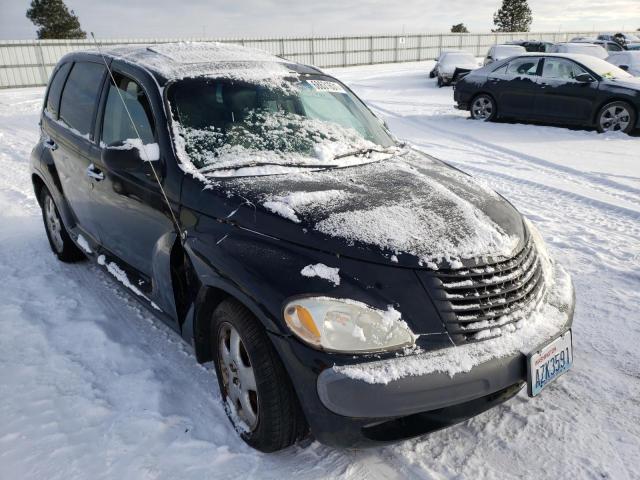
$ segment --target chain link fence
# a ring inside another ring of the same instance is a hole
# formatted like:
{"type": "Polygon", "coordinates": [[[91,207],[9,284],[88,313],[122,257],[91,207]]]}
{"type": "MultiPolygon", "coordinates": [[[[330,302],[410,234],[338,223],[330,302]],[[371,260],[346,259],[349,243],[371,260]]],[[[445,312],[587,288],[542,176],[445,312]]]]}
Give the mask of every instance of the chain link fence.
{"type": "MultiPolygon", "coordinates": [[[[448,49],[466,50],[477,56],[483,56],[491,45],[516,40],[538,40],[554,42],[567,41],[574,37],[583,36],[590,37],[597,36],[596,32],[529,32],[525,33],[456,34],[417,34],[329,37],[261,38],[215,39],[211,38],[101,39],[100,43],[105,45],[154,44],[181,41],[215,41],[238,44],[265,50],[271,53],[297,62],[314,65],[322,68],[430,60],[438,56],[441,51],[448,49]]],[[[91,40],[0,40],[0,88],[29,87],[46,85],[53,68],[62,56],[73,51],[94,48],[91,40]]]]}

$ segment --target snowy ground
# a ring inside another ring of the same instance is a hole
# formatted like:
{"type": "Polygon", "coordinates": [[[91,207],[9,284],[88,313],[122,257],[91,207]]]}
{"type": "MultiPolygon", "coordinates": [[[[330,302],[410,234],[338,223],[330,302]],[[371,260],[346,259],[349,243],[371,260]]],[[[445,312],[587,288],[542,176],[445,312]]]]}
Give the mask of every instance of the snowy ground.
{"type": "Polygon", "coordinates": [[[0,479],[144,478],[438,478],[598,478],[621,479],[640,478],[640,221],[640,138],[537,125],[476,123],[466,119],[466,114],[453,109],[451,88],[438,89],[425,77],[431,65],[414,63],[333,70],[386,119],[394,132],[416,146],[472,174],[507,197],[538,224],[553,251],[573,275],[577,291],[574,343],[576,362],[573,370],[532,401],[522,393],[506,404],[450,429],[389,447],[363,451],[340,451],[312,443],[272,455],[258,454],[239,442],[219,403],[212,369],[200,367],[181,340],[117,289],[115,282],[90,265],[62,265],[50,254],[28,176],[28,154],[37,137],[37,120],[43,89],[0,90],[0,448],[0,479]]]}

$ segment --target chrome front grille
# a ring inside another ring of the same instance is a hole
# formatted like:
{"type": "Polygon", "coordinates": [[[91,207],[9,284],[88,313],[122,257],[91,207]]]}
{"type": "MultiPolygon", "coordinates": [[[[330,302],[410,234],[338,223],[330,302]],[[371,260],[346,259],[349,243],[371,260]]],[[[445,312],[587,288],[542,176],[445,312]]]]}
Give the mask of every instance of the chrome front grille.
{"type": "Polygon", "coordinates": [[[496,337],[519,328],[527,313],[539,300],[544,292],[544,283],[542,267],[535,247],[531,241],[512,259],[475,268],[440,270],[435,272],[436,280],[437,301],[449,334],[455,343],[463,343],[496,337]]]}

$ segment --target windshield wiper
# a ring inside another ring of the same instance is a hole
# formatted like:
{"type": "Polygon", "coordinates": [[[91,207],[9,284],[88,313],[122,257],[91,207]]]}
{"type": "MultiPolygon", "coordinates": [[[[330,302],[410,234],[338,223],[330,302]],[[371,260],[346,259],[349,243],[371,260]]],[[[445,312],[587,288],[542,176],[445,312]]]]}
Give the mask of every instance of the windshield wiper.
{"type": "Polygon", "coordinates": [[[272,162],[254,162],[252,163],[232,166],[218,167],[212,165],[199,170],[202,173],[206,173],[218,171],[237,170],[245,168],[261,167],[266,166],[288,167],[295,168],[300,168],[323,169],[339,167],[341,165],[335,164],[309,164],[305,163],[287,164],[272,162]]]}
{"type": "Polygon", "coordinates": [[[393,153],[388,150],[393,147],[388,148],[383,150],[375,148],[367,148],[359,149],[348,152],[334,156],[332,160],[337,160],[343,158],[351,156],[366,155],[374,152],[379,153],[386,153],[388,154],[393,153]]]}

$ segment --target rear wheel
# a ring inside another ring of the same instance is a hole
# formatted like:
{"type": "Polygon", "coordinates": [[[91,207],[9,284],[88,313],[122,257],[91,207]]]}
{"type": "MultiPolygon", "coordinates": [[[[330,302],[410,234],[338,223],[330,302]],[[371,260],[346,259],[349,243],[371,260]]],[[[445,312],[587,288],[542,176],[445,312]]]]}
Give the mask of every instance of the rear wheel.
{"type": "Polygon", "coordinates": [[[43,186],[40,195],[40,201],[46,233],[53,253],[63,262],[76,262],[86,258],[82,252],[74,243],[71,239],[65,227],[51,194],[46,187],[43,186]]]}
{"type": "Polygon", "coordinates": [[[620,131],[624,133],[628,133],[632,131],[636,122],[636,116],[632,107],[627,103],[619,101],[614,101],[603,106],[598,114],[598,128],[599,132],[620,131]]]}
{"type": "Polygon", "coordinates": [[[474,120],[489,121],[495,119],[497,112],[497,107],[493,98],[486,94],[480,94],[472,99],[470,111],[471,116],[474,120]]]}
{"type": "Polygon", "coordinates": [[[216,369],[223,402],[228,416],[234,427],[246,443],[262,452],[271,452],[288,447],[304,436],[307,430],[306,423],[291,382],[278,355],[259,321],[243,306],[237,301],[230,299],[222,302],[214,311],[212,330],[216,369]]]}
{"type": "Polygon", "coordinates": [[[439,76],[438,76],[437,81],[437,85],[440,89],[441,88],[444,86],[444,83],[441,77],[439,76]]]}

